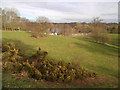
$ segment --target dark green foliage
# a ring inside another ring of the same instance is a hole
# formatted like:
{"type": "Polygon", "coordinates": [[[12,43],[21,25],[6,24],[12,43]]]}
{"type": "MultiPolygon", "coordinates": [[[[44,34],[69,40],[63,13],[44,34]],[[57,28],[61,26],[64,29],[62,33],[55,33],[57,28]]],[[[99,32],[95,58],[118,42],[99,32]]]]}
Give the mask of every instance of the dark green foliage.
{"type": "Polygon", "coordinates": [[[46,56],[49,54],[45,51],[41,51],[40,47],[39,49],[35,54],[30,57],[28,57],[28,60],[24,60],[25,58],[19,55],[19,50],[15,49],[11,44],[8,44],[4,46],[8,46],[9,48],[4,50],[3,57],[3,69],[5,70],[14,72],[19,73],[26,72],[27,76],[31,78],[38,79],[38,80],[40,79],[44,79],[50,81],[68,82],[69,82],[76,79],[82,79],[92,77],[96,77],[96,73],[93,73],[89,71],[86,69],[80,67],[80,66],[73,63],[67,63],[67,64],[62,62],[62,61],[56,63],[51,60],[49,60],[46,56]]]}

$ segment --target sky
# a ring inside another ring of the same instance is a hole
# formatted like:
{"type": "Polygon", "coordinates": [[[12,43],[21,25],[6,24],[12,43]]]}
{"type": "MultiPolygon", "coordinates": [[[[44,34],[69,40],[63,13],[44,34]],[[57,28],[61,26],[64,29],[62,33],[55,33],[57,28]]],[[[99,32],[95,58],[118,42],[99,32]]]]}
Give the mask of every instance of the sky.
{"type": "Polygon", "coordinates": [[[39,16],[44,16],[48,18],[52,22],[60,23],[69,22],[91,22],[93,18],[97,17],[101,17],[99,18],[103,19],[103,22],[108,22],[106,23],[113,22],[118,22],[118,1],[120,0],[53,0],[33,0],[5,0],[3,1],[2,2],[2,8],[16,8],[19,12],[21,17],[25,17],[33,21],[39,16]]]}

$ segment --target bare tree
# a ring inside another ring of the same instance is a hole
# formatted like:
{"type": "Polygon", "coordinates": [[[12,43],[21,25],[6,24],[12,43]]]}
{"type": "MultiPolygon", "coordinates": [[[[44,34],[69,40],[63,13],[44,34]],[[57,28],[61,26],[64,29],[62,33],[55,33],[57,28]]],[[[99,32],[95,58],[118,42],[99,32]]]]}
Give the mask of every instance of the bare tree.
{"type": "Polygon", "coordinates": [[[2,19],[3,29],[12,29],[13,30],[16,26],[19,21],[19,11],[18,13],[17,9],[13,8],[8,9],[10,8],[6,8],[2,10],[2,19]]]}
{"type": "Polygon", "coordinates": [[[39,16],[36,18],[36,22],[41,23],[48,23],[49,21],[49,19],[45,17],[41,16],[43,17],[39,16]]]}
{"type": "Polygon", "coordinates": [[[45,17],[40,17],[40,16],[36,18],[36,21],[39,25],[39,29],[37,31],[42,33],[46,33],[48,31],[50,23],[49,25],[49,19],[45,17]]]}
{"type": "Polygon", "coordinates": [[[92,23],[96,24],[100,23],[102,23],[100,22],[104,20],[99,17],[95,17],[95,19],[94,17],[92,23]]]}
{"type": "Polygon", "coordinates": [[[92,28],[92,32],[91,36],[95,42],[101,43],[105,44],[103,43],[106,43],[110,41],[110,38],[109,38],[107,30],[106,31],[102,25],[104,24],[101,23],[101,19],[97,18],[94,18],[93,22],[94,20],[93,25],[91,28],[92,28]]]}
{"type": "Polygon", "coordinates": [[[30,32],[31,29],[29,23],[31,22],[29,20],[23,17],[21,17],[20,20],[20,24],[19,25],[21,29],[27,31],[25,30],[29,30],[30,32]]]}

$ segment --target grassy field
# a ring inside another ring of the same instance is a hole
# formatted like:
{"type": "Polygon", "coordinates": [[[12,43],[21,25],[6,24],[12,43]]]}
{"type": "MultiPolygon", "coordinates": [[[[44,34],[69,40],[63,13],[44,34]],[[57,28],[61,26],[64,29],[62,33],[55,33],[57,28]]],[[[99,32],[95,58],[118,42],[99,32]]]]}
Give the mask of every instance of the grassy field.
{"type": "Polygon", "coordinates": [[[110,34],[110,36],[112,39],[110,43],[111,44],[117,46],[119,46],[120,44],[118,41],[120,40],[120,37],[118,37],[118,34],[110,34]]]}
{"type": "MultiPolygon", "coordinates": [[[[106,82],[93,85],[94,86],[84,85],[80,86],[79,84],[73,85],[69,84],[65,86],[63,84],[62,86],[65,87],[115,87],[117,86],[118,68],[118,49],[116,48],[115,47],[102,45],[84,40],[83,37],[79,36],[75,37],[71,37],[55,36],[50,36],[38,39],[30,37],[30,32],[10,32],[4,31],[6,32],[2,32],[2,37],[3,42],[14,41],[17,47],[20,48],[23,53],[28,56],[33,54],[38,48],[39,47],[43,50],[48,51],[48,57],[54,60],[55,61],[74,62],[79,64],[79,65],[84,67],[97,73],[98,75],[99,76],[108,79],[106,82]],[[109,80],[112,80],[110,84],[109,81],[109,80]]],[[[5,77],[3,77],[3,87],[7,87],[7,83],[16,82],[13,86],[18,83],[22,85],[19,86],[26,87],[30,85],[31,88],[32,86],[31,83],[33,83],[22,79],[18,81],[14,80],[13,76],[7,75],[9,74],[4,73],[5,75],[5,77]],[[28,82],[26,86],[22,84],[23,81],[28,82]],[[5,79],[8,78],[10,79],[5,79]]],[[[38,83],[38,84],[32,87],[35,87],[60,87],[61,85],[62,84],[58,85],[50,84],[50,85],[44,82],[35,82],[38,83]]],[[[117,38],[118,36],[114,34],[115,35],[110,35],[112,39],[111,43],[110,44],[117,46],[118,46],[118,40],[117,38]]],[[[105,80],[104,78],[103,80],[105,80]]]]}

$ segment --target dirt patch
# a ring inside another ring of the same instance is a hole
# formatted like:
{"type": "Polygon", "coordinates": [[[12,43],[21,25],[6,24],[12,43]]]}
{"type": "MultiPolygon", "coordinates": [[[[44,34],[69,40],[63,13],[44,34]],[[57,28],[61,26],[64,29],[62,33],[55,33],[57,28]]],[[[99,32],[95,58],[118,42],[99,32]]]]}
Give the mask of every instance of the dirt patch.
{"type": "Polygon", "coordinates": [[[46,37],[34,36],[29,36],[30,38],[37,39],[45,39],[50,37],[46,37]]]}
{"type": "MultiPolygon", "coordinates": [[[[74,81],[76,82],[76,85],[91,86],[93,86],[93,87],[97,85],[105,85],[106,83],[109,84],[113,85],[117,82],[114,80],[110,80],[113,78],[105,77],[99,77],[95,78],[88,78],[84,80],[78,80],[74,81]]],[[[117,88],[119,86],[114,85],[116,86],[113,86],[113,88],[117,88]]]]}

